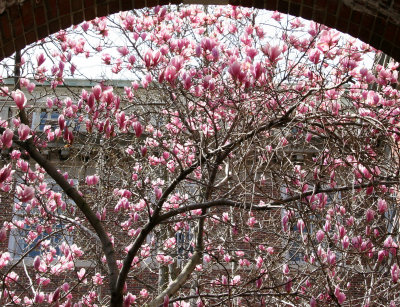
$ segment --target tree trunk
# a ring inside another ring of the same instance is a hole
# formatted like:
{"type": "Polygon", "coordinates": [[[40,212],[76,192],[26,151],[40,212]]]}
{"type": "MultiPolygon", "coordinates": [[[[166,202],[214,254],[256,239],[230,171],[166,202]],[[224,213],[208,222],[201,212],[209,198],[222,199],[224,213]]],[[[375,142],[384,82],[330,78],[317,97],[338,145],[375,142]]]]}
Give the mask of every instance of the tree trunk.
{"type": "Polygon", "coordinates": [[[123,305],[123,297],[122,293],[118,293],[114,291],[111,291],[111,296],[110,307],[122,307],[123,305]]]}

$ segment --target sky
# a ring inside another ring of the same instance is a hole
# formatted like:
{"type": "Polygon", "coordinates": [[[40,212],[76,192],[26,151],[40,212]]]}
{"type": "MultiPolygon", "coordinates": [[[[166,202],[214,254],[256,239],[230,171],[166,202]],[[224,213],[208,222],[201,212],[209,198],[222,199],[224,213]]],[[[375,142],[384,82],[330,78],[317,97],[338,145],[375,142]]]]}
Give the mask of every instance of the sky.
{"type": "MultiPolygon", "coordinates": [[[[102,54],[108,53],[113,57],[118,57],[120,56],[116,49],[103,50],[87,59],[83,54],[73,57],[72,62],[77,68],[73,77],[78,79],[85,78],[98,80],[101,79],[115,79],[140,80],[143,76],[137,76],[125,69],[118,74],[111,73],[110,66],[102,64],[102,54]]],[[[276,29],[273,24],[265,21],[271,20],[271,16],[273,12],[262,10],[259,15],[258,20],[256,18],[256,24],[262,25],[266,33],[273,33],[276,29]]],[[[37,45],[33,44],[24,49],[25,54],[23,57],[28,64],[31,59],[36,64],[36,56],[44,52],[40,44],[37,45]]],[[[0,75],[4,78],[13,75],[13,59],[8,58],[2,61],[0,65],[0,75]]],[[[111,40],[115,46],[124,46],[126,42],[121,34],[116,31],[110,29],[107,39],[111,40]]],[[[99,45],[98,39],[91,34],[85,35],[86,45],[90,45],[95,47],[99,45]]],[[[373,55],[368,56],[364,56],[364,67],[371,67],[373,63],[373,55]]],[[[82,26],[79,25],[73,29],[76,33],[76,41],[80,38],[83,33],[82,26]]],[[[112,22],[119,23],[118,13],[110,16],[110,20],[108,24],[112,24],[112,22]]],[[[50,63],[52,58],[52,54],[47,54],[45,63],[50,71],[51,66],[50,63]]],[[[47,45],[48,49],[56,50],[55,45],[50,42],[47,45]]],[[[289,15],[287,20],[282,20],[287,23],[296,18],[289,15]]],[[[309,21],[299,18],[308,28],[309,21]]],[[[25,70],[32,69],[29,65],[25,65],[25,70]]],[[[345,39],[351,38],[346,34],[342,34],[345,39]]],[[[277,40],[276,37],[271,40],[277,40]]],[[[66,68],[69,66],[67,63],[66,68]]]]}

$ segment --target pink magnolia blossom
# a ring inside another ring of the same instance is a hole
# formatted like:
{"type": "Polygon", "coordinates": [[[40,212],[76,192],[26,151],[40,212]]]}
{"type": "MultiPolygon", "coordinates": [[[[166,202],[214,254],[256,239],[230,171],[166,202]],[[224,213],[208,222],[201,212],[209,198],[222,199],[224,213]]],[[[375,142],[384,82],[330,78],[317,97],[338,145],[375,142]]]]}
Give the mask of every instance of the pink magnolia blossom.
{"type": "Polygon", "coordinates": [[[164,298],[163,305],[163,307],[168,307],[169,305],[169,297],[167,294],[164,298]]]}
{"type": "Polygon", "coordinates": [[[386,212],[387,210],[387,204],[385,200],[383,199],[379,199],[378,202],[378,210],[380,214],[382,214],[386,212]]]}
{"type": "Polygon", "coordinates": [[[291,292],[293,283],[291,278],[289,277],[286,282],[285,285],[285,290],[288,294],[289,293],[291,292]]]}
{"type": "Polygon", "coordinates": [[[397,264],[398,263],[396,263],[392,265],[391,270],[391,275],[393,283],[397,283],[397,282],[399,278],[400,270],[397,264]]]}
{"type": "Polygon", "coordinates": [[[7,128],[3,133],[0,138],[1,144],[2,142],[3,147],[10,148],[12,146],[13,142],[13,138],[14,134],[11,130],[7,128]]]}
{"type": "Polygon", "coordinates": [[[250,266],[250,261],[247,259],[239,259],[239,265],[242,267],[250,266]]]}
{"type": "Polygon", "coordinates": [[[132,66],[136,61],[136,57],[134,55],[130,55],[128,61],[129,59],[129,62],[132,66]]]}
{"type": "Polygon", "coordinates": [[[268,254],[272,255],[273,253],[274,255],[274,251],[275,252],[273,247],[268,247],[266,250],[268,254]]]}
{"type": "Polygon", "coordinates": [[[118,52],[122,55],[120,56],[125,56],[129,54],[129,48],[128,50],[127,46],[121,46],[123,47],[119,47],[117,48],[118,52]]]}
{"type": "Polygon", "coordinates": [[[17,90],[12,92],[11,95],[14,100],[14,101],[19,109],[21,110],[24,109],[27,103],[27,100],[24,93],[20,90],[19,89],[17,90]]]}
{"type": "Polygon", "coordinates": [[[349,247],[350,243],[349,237],[347,236],[348,235],[344,236],[341,242],[342,242],[342,245],[344,249],[347,249],[349,247]]]}
{"type": "Polygon", "coordinates": [[[26,141],[24,140],[28,139],[30,133],[30,129],[29,126],[25,125],[26,124],[21,124],[18,129],[18,131],[19,137],[21,141],[26,141]]]}
{"type": "Polygon", "coordinates": [[[147,50],[144,56],[144,60],[146,67],[150,68],[149,67],[153,64],[153,54],[151,50],[147,50]]]}
{"type": "Polygon", "coordinates": [[[0,268],[2,268],[7,265],[8,265],[9,261],[11,260],[11,256],[9,252],[4,252],[0,257],[0,268]]]}
{"type": "Polygon", "coordinates": [[[174,237],[172,238],[167,239],[164,243],[164,247],[167,249],[171,248],[175,248],[176,244],[176,240],[174,237]]]}
{"type": "Polygon", "coordinates": [[[300,232],[302,233],[304,231],[305,225],[304,221],[301,219],[299,219],[297,223],[297,227],[299,231],[300,232]]]}
{"type": "Polygon", "coordinates": [[[140,296],[144,298],[147,298],[149,295],[148,291],[146,289],[142,289],[140,292],[140,296]]]}
{"type": "Polygon", "coordinates": [[[342,292],[341,292],[339,287],[337,286],[335,289],[335,295],[337,299],[339,304],[343,304],[346,299],[346,295],[342,292]]]}
{"type": "Polygon", "coordinates": [[[42,286],[46,286],[50,283],[50,279],[48,278],[43,277],[39,277],[36,282],[37,282],[38,285],[42,286]]]}
{"type": "Polygon", "coordinates": [[[246,51],[247,57],[248,55],[251,59],[255,59],[254,58],[258,53],[256,49],[254,48],[247,48],[246,51]]]}
{"type": "Polygon", "coordinates": [[[6,164],[8,165],[2,166],[4,167],[0,169],[0,183],[1,183],[9,179],[12,172],[12,168],[11,164],[6,164]]]}
{"type": "Polygon", "coordinates": [[[31,200],[35,195],[35,190],[33,187],[24,185],[21,185],[17,186],[17,191],[16,191],[18,199],[22,202],[27,202],[31,200]]]}
{"type": "Polygon", "coordinates": [[[340,239],[341,238],[342,238],[346,235],[346,231],[347,232],[345,227],[341,225],[339,226],[337,226],[338,231],[340,239]]]}
{"type": "Polygon", "coordinates": [[[111,55],[107,54],[109,53],[104,53],[101,57],[102,61],[103,59],[104,64],[109,65],[111,64],[111,55]]]}
{"type": "Polygon", "coordinates": [[[38,304],[40,304],[44,302],[45,296],[43,292],[40,292],[35,294],[34,302],[38,304]]]}
{"type": "Polygon", "coordinates": [[[63,114],[59,115],[58,119],[58,123],[60,128],[60,130],[64,130],[65,126],[65,119],[63,115],[61,115],[63,114]]]}
{"type": "Polygon", "coordinates": [[[10,284],[17,282],[19,280],[19,276],[16,272],[12,271],[10,272],[5,276],[4,283],[9,286],[10,286],[10,284]]]}
{"type": "Polygon", "coordinates": [[[384,247],[389,250],[391,254],[395,255],[397,251],[398,246],[393,239],[393,237],[392,236],[388,236],[385,240],[384,243],[384,247]]]}
{"type": "Polygon", "coordinates": [[[229,67],[228,71],[234,80],[238,80],[239,82],[243,82],[246,77],[247,74],[246,73],[242,68],[240,63],[236,61],[235,60],[229,67]]]}
{"type": "Polygon", "coordinates": [[[325,235],[323,231],[322,230],[318,230],[316,234],[316,239],[317,237],[318,242],[322,242],[322,239],[323,241],[325,235]]]}
{"type": "Polygon", "coordinates": [[[230,220],[230,218],[229,213],[225,212],[222,214],[222,218],[224,222],[229,222],[230,220]]]}
{"type": "Polygon", "coordinates": [[[369,208],[366,213],[366,219],[367,223],[371,222],[371,220],[372,222],[375,216],[375,211],[370,208],[369,208]]]}
{"type": "Polygon", "coordinates": [[[329,250],[327,254],[327,260],[328,264],[332,266],[335,265],[336,261],[336,254],[333,252],[329,250]]]}
{"type": "Polygon", "coordinates": [[[95,99],[98,100],[99,100],[102,94],[102,89],[100,85],[97,85],[93,87],[92,91],[95,99]]]}
{"type": "Polygon", "coordinates": [[[28,83],[27,88],[28,92],[31,93],[32,93],[36,86],[33,82],[29,82],[31,83],[28,83]]]}
{"type": "Polygon", "coordinates": [[[102,285],[103,283],[104,276],[100,275],[100,273],[96,273],[95,276],[92,277],[93,281],[94,284],[98,285],[102,285]]]}
{"type": "Polygon", "coordinates": [[[250,226],[248,227],[253,227],[257,221],[255,217],[250,217],[247,222],[247,224],[250,226]]]}
{"type": "Polygon", "coordinates": [[[283,17],[281,13],[277,11],[274,11],[271,17],[272,18],[277,21],[279,22],[280,21],[284,18],[283,17]]]}
{"type": "Polygon", "coordinates": [[[81,282],[85,276],[86,272],[87,271],[83,268],[82,268],[77,272],[78,278],[81,282]]]}
{"type": "Polygon", "coordinates": [[[171,59],[170,64],[171,65],[174,67],[175,67],[176,71],[182,70],[181,69],[183,66],[184,62],[184,58],[181,56],[176,56],[171,59]]]}
{"type": "Polygon", "coordinates": [[[214,49],[217,44],[217,43],[214,38],[204,37],[201,42],[201,47],[205,50],[210,51],[214,49]]]}
{"type": "Polygon", "coordinates": [[[381,262],[382,262],[387,255],[388,253],[385,251],[379,251],[378,254],[378,261],[381,262]]]}
{"type": "Polygon", "coordinates": [[[320,54],[319,50],[315,49],[314,49],[310,51],[309,58],[312,63],[317,64],[319,63],[320,59],[320,54]]]}
{"type": "Polygon", "coordinates": [[[87,22],[83,22],[81,25],[82,28],[84,32],[87,32],[89,28],[90,24],[87,22]]]}
{"type": "Polygon", "coordinates": [[[239,257],[243,257],[244,256],[244,252],[242,251],[235,251],[235,254],[239,257]]]}
{"type": "Polygon", "coordinates": [[[129,293],[125,296],[123,306],[126,307],[128,307],[135,303],[136,299],[136,296],[130,293],[129,293]]]}
{"type": "Polygon", "coordinates": [[[35,270],[40,271],[38,272],[45,273],[47,271],[47,267],[45,263],[41,261],[40,257],[38,256],[36,256],[34,260],[34,266],[35,270]]]}
{"type": "Polygon", "coordinates": [[[321,36],[319,44],[318,42],[318,47],[322,52],[326,52],[336,45],[338,43],[339,39],[339,33],[335,31],[331,30],[323,30],[321,36]]]}
{"type": "Polygon", "coordinates": [[[46,59],[43,53],[41,53],[36,56],[37,61],[37,65],[38,67],[42,65],[45,61],[46,59]]]}
{"type": "Polygon", "coordinates": [[[171,84],[172,85],[174,84],[175,80],[177,77],[177,69],[173,66],[168,66],[164,72],[163,76],[165,80],[171,84]]]}
{"type": "Polygon", "coordinates": [[[64,292],[68,292],[70,288],[70,287],[69,283],[65,282],[61,287],[61,288],[64,292]]]}
{"type": "Polygon", "coordinates": [[[285,214],[282,218],[282,222],[283,230],[286,232],[288,229],[288,224],[289,218],[287,214],[285,214]]]}
{"type": "Polygon", "coordinates": [[[59,300],[60,296],[60,290],[61,292],[60,288],[57,288],[54,292],[49,295],[49,302],[51,303],[53,302],[57,302],[59,300]]]}
{"type": "Polygon", "coordinates": [[[267,56],[270,62],[274,64],[275,63],[279,60],[279,56],[281,55],[282,51],[282,49],[278,46],[272,46],[268,43],[262,47],[262,50],[266,56],[267,56]]]}
{"type": "Polygon", "coordinates": [[[231,260],[231,256],[229,254],[225,254],[223,258],[225,262],[229,263],[231,260]]]}
{"type": "Polygon", "coordinates": [[[289,274],[290,270],[289,271],[289,266],[286,264],[284,264],[282,270],[285,275],[289,274]]]}
{"type": "Polygon", "coordinates": [[[235,275],[232,280],[232,285],[236,285],[240,284],[241,280],[241,276],[239,275],[235,275]]]}
{"type": "Polygon", "coordinates": [[[160,199],[162,195],[162,191],[159,187],[155,187],[154,190],[155,196],[158,201],[160,199]]]}
{"type": "Polygon", "coordinates": [[[99,180],[99,176],[97,175],[90,175],[92,176],[87,176],[86,179],[86,184],[89,185],[94,185],[98,184],[99,180]]]}
{"type": "Polygon", "coordinates": [[[142,134],[144,130],[142,125],[138,122],[136,120],[133,124],[132,122],[132,128],[134,129],[136,137],[138,137],[139,138],[142,134]]]}

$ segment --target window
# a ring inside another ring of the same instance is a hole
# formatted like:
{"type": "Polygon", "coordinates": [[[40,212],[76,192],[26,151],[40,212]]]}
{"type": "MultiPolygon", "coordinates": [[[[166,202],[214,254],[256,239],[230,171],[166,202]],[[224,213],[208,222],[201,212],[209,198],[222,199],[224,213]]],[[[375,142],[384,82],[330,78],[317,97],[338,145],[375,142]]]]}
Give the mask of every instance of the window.
{"type": "MultiPolygon", "coordinates": [[[[287,249],[287,253],[286,257],[290,262],[301,263],[304,261],[304,256],[305,256],[303,248],[304,243],[303,242],[303,238],[308,235],[312,233],[312,225],[308,228],[304,226],[304,228],[300,229],[297,222],[298,220],[302,220],[299,215],[295,213],[294,222],[290,228],[288,238],[286,249],[287,249]]],[[[282,211],[282,216],[289,214],[284,208],[282,211]]]]}
{"type": "Polygon", "coordinates": [[[19,259],[26,254],[26,257],[33,258],[41,254],[41,247],[42,243],[49,243],[49,246],[55,247],[58,255],[60,252],[59,247],[63,241],[71,242],[72,241],[70,236],[66,236],[64,229],[66,228],[66,224],[59,222],[53,228],[52,236],[45,231],[42,232],[36,237],[32,240],[30,238],[32,235],[34,228],[24,225],[24,228],[15,228],[11,230],[9,242],[9,250],[10,254],[13,259],[19,259]]]}
{"type": "Polygon", "coordinates": [[[193,235],[191,229],[187,229],[187,230],[183,229],[177,232],[176,235],[176,245],[178,257],[178,259],[187,259],[189,253],[193,253],[193,249],[192,242],[193,235]]]}
{"type": "Polygon", "coordinates": [[[47,112],[46,110],[42,110],[40,113],[40,120],[38,130],[43,132],[45,124],[46,125],[50,125],[52,128],[53,129],[57,127],[58,125],[58,119],[59,115],[58,111],[54,110],[50,111],[52,112],[47,112]]]}
{"type": "MultiPolygon", "coordinates": [[[[51,110],[41,109],[41,111],[34,114],[34,117],[32,121],[32,128],[36,130],[37,131],[44,131],[44,127],[47,125],[51,126],[52,130],[58,127],[58,119],[60,114],[59,114],[58,110],[51,110]]],[[[77,118],[73,119],[66,119],[64,124],[68,127],[72,127],[73,131],[81,131],[82,128],[84,128],[81,124],[77,118]]]]}
{"type": "Polygon", "coordinates": [[[385,213],[385,217],[387,221],[387,224],[386,229],[388,233],[392,233],[396,228],[398,224],[398,220],[399,218],[397,214],[397,203],[398,195],[395,191],[390,194],[390,200],[389,198],[390,203],[388,209],[385,213]]]}

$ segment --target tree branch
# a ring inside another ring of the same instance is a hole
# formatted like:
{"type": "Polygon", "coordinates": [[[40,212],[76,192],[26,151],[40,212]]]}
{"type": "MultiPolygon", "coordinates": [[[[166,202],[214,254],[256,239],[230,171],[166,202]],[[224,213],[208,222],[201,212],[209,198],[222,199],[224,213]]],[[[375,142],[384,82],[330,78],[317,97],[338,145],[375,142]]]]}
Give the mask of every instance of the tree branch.
{"type": "Polygon", "coordinates": [[[171,282],[165,290],[161,293],[152,301],[147,305],[150,307],[155,307],[160,305],[164,300],[165,296],[171,296],[178,291],[187,280],[197,265],[200,263],[202,252],[197,250],[194,253],[191,258],[182,270],[182,271],[175,280],[171,282]]]}
{"type": "Polygon", "coordinates": [[[108,267],[110,275],[110,286],[114,287],[116,284],[119,270],[117,266],[114,248],[101,222],[84,199],[74,187],[72,187],[60,172],[56,168],[52,163],[43,157],[33,144],[32,139],[29,139],[25,142],[18,141],[19,146],[26,150],[29,154],[40,166],[44,168],[48,175],[55,180],[55,181],[69,197],[73,200],[80,210],[85,216],[97,234],[102,246],[103,251],[106,257],[108,267]]]}

